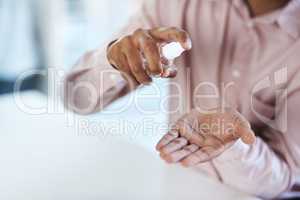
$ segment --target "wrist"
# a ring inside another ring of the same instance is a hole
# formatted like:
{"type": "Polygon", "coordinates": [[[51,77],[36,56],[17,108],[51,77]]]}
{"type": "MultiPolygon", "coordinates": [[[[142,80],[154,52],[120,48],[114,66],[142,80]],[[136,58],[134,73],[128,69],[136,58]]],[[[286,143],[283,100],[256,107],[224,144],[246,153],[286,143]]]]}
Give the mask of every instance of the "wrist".
{"type": "Polygon", "coordinates": [[[221,162],[227,162],[237,160],[242,160],[243,158],[247,153],[250,150],[251,146],[246,144],[240,139],[239,139],[231,146],[227,149],[220,155],[215,159],[216,161],[221,162]]]}

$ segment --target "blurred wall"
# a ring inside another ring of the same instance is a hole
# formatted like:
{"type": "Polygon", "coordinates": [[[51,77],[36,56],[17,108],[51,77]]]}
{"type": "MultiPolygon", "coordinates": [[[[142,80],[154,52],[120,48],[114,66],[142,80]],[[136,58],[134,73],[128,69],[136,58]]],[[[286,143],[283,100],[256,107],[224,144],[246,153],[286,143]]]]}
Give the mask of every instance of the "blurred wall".
{"type": "MultiPolygon", "coordinates": [[[[32,69],[46,69],[50,67],[60,69],[69,70],[84,52],[98,47],[116,31],[127,22],[128,18],[136,9],[140,1],[138,0],[0,0],[0,89],[2,80],[13,82],[23,72],[32,69]]],[[[42,90],[46,91],[47,85],[47,81],[44,77],[41,82],[37,83],[42,90]]]]}

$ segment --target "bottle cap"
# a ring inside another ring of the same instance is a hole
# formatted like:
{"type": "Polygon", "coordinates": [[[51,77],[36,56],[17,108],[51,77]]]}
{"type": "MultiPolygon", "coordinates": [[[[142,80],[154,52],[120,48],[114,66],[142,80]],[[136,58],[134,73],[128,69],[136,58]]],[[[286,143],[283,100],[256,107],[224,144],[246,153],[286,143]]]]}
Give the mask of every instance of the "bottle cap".
{"type": "Polygon", "coordinates": [[[162,47],[162,53],[165,58],[169,60],[173,60],[181,55],[185,50],[181,45],[179,42],[172,42],[167,44],[162,47]]]}

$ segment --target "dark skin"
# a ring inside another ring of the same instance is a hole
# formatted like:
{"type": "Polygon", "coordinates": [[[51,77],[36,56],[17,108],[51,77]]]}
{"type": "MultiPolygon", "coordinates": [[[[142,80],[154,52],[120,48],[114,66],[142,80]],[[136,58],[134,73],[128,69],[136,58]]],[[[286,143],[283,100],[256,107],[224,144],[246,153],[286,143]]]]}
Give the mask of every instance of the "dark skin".
{"type": "MultiPolygon", "coordinates": [[[[208,113],[199,113],[195,110],[182,117],[175,125],[172,130],[163,137],[157,145],[156,148],[160,153],[161,158],[169,163],[181,163],[185,166],[190,167],[210,160],[222,153],[240,138],[245,144],[253,144],[255,141],[255,136],[248,121],[240,114],[236,110],[215,108],[208,113]],[[215,128],[216,122],[220,122],[222,128],[215,128]]],[[[124,74],[124,76],[138,84],[148,84],[152,80],[148,72],[154,75],[159,75],[165,78],[171,78],[176,76],[176,72],[172,74],[165,72],[161,64],[166,64],[160,54],[160,46],[166,43],[173,42],[179,42],[186,51],[192,49],[191,39],[188,33],[184,30],[174,27],[158,27],[151,29],[138,29],[131,34],[120,38],[107,49],[107,57],[109,62],[118,70],[124,74]],[[148,63],[147,67],[144,66],[141,54],[148,63]]],[[[290,0],[245,0],[253,17],[269,13],[285,6],[290,0]]]]}
{"type": "Polygon", "coordinates": [[[245,0],[247,3],[251,13],[252,17],[263,15],[271,12],[281,8],[287,5],[290,1],[291,0],[245,0]]]}
{"type": "MultiPolygon", "coordinates": [[[[161,58],[160,53],[159,45],[173,41],[180,42],[182,46],[185,50],[191,50],[191,40],[187,32],[184,31],[175,27],[158,27],[158,28],[147,30],[139,29],[130,35],[125,36],[114,43],[108,48],[107,55],[109,62],[126,75],[126,77],[139,84],[146,84],[151,82],[151,78],[143,66],[143,61],[140,55],[142,53],[147,61],[148,65],[147,68],[150,73],[154,75],[159,75],[165,78],[169,77],[170,78],[176,76],[176,72],[169,74],[165,74],[162,64],[167,64],[166,61],[161,58]]],[[[269,13],[285,6],[291,0],[244,0],[248,6],[252,16],[254,17],[269,13]]]]}

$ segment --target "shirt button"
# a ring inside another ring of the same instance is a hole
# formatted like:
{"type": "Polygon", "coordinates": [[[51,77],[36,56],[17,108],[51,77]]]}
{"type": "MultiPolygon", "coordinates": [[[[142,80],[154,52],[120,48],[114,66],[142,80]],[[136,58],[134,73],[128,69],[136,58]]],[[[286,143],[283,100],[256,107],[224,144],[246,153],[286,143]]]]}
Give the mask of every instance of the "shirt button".
{"type": "Polygon", "coordinates": [[[239,70],[233,70],[232,73],[233,77],[236,78],[240,78],[241,75],[240,74],[239,70]]]}

